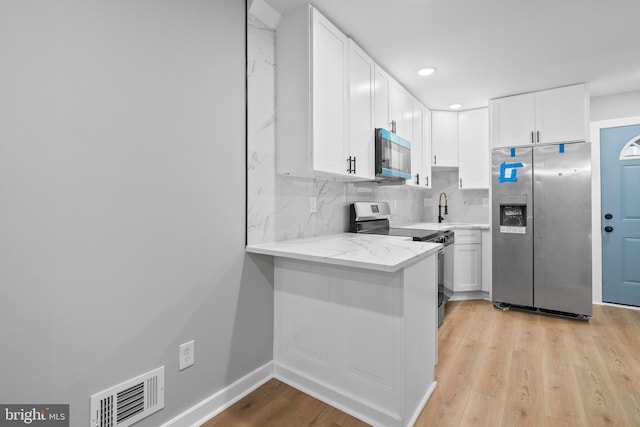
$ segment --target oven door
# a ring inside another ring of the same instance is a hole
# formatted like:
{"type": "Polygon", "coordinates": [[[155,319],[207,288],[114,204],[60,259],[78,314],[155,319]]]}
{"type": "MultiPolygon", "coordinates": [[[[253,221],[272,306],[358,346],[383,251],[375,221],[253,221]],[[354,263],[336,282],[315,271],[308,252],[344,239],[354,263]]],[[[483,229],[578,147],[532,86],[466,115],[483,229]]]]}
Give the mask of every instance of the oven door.
{"type": "Polygon", "coordinates": [[[393,180],[402,181],[411,178],[411,143],[407,140],[385,129],[377,128],[375,134],[375,156],[376,180],[393,180]]]}

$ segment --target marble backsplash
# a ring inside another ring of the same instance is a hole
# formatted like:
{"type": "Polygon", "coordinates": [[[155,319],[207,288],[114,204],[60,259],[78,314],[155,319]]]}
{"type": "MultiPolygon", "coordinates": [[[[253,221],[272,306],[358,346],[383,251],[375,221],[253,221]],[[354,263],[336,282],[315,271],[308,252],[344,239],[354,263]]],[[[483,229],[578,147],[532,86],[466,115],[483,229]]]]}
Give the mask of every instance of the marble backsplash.
{"type": "Polygon", "coordinates": [[[457,171],[435,171],[432,177],[434,190],[417,189],[405,186],[381,185],[372,182],[350,183],[276,175],[275,163],[275,31],[249,13],[247,35],[248,68],[247,75],[248,117],[247,178],[247,242],[253,244],[343,232],[348,230],[348,205],[355,201],[388,201],[392,212],[391,225],[403,225],[422,221],[437,222],[437,195],[444,190],[449,198],[449,221],[488,223],[488,206],[483,206],[483,199],[488,197],[488,191],[457,190],[457,171]],[[310,198],[316,198],[316,213],[310,213],[310,198]]]}
{"type": "Polygon", "coordinates": [[[436,169],[432,171],[432,183],[433,189],[425,197],[433,198],[426,203],[431,206],[424,207],[423,219],[428,219],[428,222],[437,222],[438,214],[438,201],[440,193],[444,192],[448,199],[448,222],[461,222],[490,224],[490,207],[489,190],[462,190],[458,188],[459,175],[457,169],[436,169]]]}

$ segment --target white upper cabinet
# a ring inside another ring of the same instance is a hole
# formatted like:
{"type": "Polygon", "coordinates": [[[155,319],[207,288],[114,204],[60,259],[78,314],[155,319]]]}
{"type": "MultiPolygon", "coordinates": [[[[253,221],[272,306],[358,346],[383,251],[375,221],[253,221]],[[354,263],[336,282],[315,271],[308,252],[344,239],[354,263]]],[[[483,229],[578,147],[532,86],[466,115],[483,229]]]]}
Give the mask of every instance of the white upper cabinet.
{"type": "Polygon", "coordinates": [[[459,158],[459,188],[464,189],[488,189],[490,182],[490,161],[488,108],[482,108],[478,109],[463,111],[458,113],[459,128],[458,138],[459,158]]]}
{"type": "MultiPolygon", "coordinates": [[[[276,171],[281,174],[314,177],[331,177],[346,180],[365,179],[353,173],[355,156],[357,169],[357,155],[348,153],[350,149],[349,118],[349,40],[342,32],[311,6],[306,5],[284,16],[276,32],[276,119],[276,171]]],[[[362,159],[360,165],[365,166],[368,160],[362,159]]],[[[363,71],[358,63],[358,73],[363,71]]],[[[360,98],[355,102],[365,102],[360,98]]]]}
{"type": "Polygon", "coordinates": [[[349,140],[347,158],[352,164],[349,170],[357,177],[371,179],[375,176],[374,159],[374,87],[374,76],[375,66],[373,61],[353,40],[349,40],[349,140]]]}
{"type": "Polygon", "coordinates": [[[411,155],[411,159],[412,179],[406,181],[406,184],[413,187],[424,188],[426,189],[431,188],[431,152],[430,113],[428,109],[414,98],[412,101],[413,109],[412,123],[413,127],[413,137],[411,155]]]}
{"type": "Polygon", "coordinates": [[[588,107],[589,105],[587,87],[582,84],[490,100],[491,132],[492,148],[523,146],[535,144],[581,141],[586,140],[587,130],[588,107]]]}
{"type": "Polygon", "coordinates": [[[395,81],[391,79],[389,90],[389,116],[390,126],[389,130],[393,130],[393,124],[395,124],[395,133],[413,143],[413,128],[412,121],[413,117],[412,98],[410,94],[399,84],[395,81]]]}
{"type": "Polygon", "coordinates": [[[411,152],[411,179],[406,180],[406,184],[410,186],[421,187],[423,186],[424,177],[423,158],[423,152],[424,140],[423,135],[424,129],[424,125],[423,121],[424,117],[423,111],[424,107],[416,100],[412,98],[412,114],[411,121],[412,129],[411,152]]]}
{"type": "Polygon", "coordinates": [[[411,160],[412,178],[406,181],[407,186],[426,188],[431,188],[431,148],[430,119],[429,110],[415,99],[400,85],[383,70],[379,66],[375,66],[374,73],[374,120],[375,128],[384,128],[391,131],[394,123],[397,134],[411,142],[411,160]]]}
{"type": "Polygon", "coordinates": [[[492,146],[496,148],[529,145],[532,143],[532,133],[536,127],[535,120],[535,94],[530,93],[492,100],[490,102],[492,126],[492,146]]]}
{"type": "Polygon", "coordinates": [[[588,120],[589,100],[586,86],[581,84],[538,92],[536,98],[536,137],[538,143],[547,143],[577,141],[583,141],[587,139],[588,131],[588,120]]]}
{"type": "Polygon", "coordinates": [[[374,120],[375,128],[383,128],[389,130],[391,130],[389,115],[389,100],[390,88],[392,79],[383,69],[376,65],[374,68],[374,120]]]}
{"type": "Polygon", "coordinates": [[[431,155],[432,159],[432,165],[438,167],[458,167],[458,113],[445,111],[431,111],[431,131],[432,139],[431,143],[432,151],[431,155]]]}
{"type": "Polygon", "coordinates": [[[432,170],[431,167],[432,152],[431,131],[431,112],[426,107],[422,109],[423,119],[423,145],[422,152],[423,150],[422,162],[424,179],[420,178],[420,183],[421,187],[430,189],[432,184],[431,175],[432,170]]]}

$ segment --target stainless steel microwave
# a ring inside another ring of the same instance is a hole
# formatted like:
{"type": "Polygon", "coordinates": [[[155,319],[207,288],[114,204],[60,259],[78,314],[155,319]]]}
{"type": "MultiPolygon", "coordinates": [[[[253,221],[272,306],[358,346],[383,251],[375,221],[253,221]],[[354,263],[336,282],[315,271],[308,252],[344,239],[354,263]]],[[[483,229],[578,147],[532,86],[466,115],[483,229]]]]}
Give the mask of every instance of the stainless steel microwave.
{"type": "Polygon", "coordinates": [[[411,178],[411,142],[383,128],[375,128],[375,158],[376,180],[389,181],[403,181],[411,178]]]}

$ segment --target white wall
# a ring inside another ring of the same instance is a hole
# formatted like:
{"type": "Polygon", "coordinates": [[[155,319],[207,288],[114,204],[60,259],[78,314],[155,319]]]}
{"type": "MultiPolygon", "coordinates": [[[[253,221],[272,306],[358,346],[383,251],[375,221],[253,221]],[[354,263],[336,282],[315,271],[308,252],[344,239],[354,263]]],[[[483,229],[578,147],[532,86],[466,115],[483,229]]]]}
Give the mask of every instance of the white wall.
{"type": "Polygon", "coordinates": [[[374,183],[350,183],[276,175],[275,154],[276,144],[275,119],[275,74],[277,67],[275,55],[275,26],[278,20],[269,6],[260,1],[254,1],[248,19],[248,208],[247,241],[251,244],[345,232],[348,228],[348,206],[352,201],[373,200],[389,201],[391,205],[392,223],[400,225],[423,220],[423,197],[429,197],[429,191],[397,186],[380,186],[374,183]],[[310,213],[308,200],[312,197],[317,199],[317,213],[310,213]]]}
{"type": "Polygon", "coordinates": [[[240,0],[113,0],[100,2],[25,0],[0,2],[0,342],[0,403],[70,403],[72,426],[88,425],[89,395],[161,365],[166,367],[166,409],[142,422],[139,426],[157,426],[272,359],[273,288],[271,260],[245,256],[245,2],[240,0]],[[179,373],[177,367],[178,344],[195,338],[195,366],[179,373]]]}
{"type": "Polygon", "coordinates": [[[592,195],[592,205],[593,219],[592,223],[593,285],[593,302],[602,303],[602,247],[601,200],[600,153],[601,149],[600,140],[600,130],[603,128],[630,125],[640,123],[640,91],[635,91],[591,98],[591,115],[590,138],[592,145],[592,164],[593,168],[592,195]]]}
{"type": "Polygon", "coordinates": [[[597,121],[640,116],[640,91],[635,91],[611,95],[592,97],[590,103],[591,117],[591,121],[597,121]]]}

